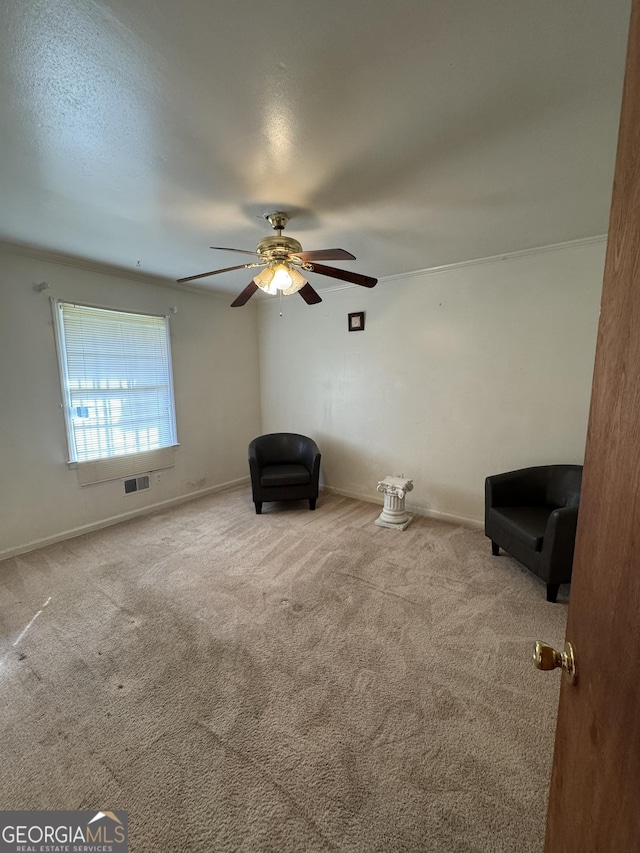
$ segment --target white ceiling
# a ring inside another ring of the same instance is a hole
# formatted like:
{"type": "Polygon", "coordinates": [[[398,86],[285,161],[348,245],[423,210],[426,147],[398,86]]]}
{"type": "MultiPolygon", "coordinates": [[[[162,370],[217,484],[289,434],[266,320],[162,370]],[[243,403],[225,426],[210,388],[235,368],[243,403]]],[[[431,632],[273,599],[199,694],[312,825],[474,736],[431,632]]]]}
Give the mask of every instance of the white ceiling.
{"type": "MultiPolygon", "coordinates": [[[[271,230],[262,215],[278,208],[294,215],[286,231],[308,250],[341,246],[359,259],[335,265],[380,277],[601,234],[607,229],[630,0],[283,0],[274,4],[250,0],[3,0],[0,12],[0,135],[0,239],[173,279],[242,262],[242,256],[209,250],[210,244],[251,249],[271,230]]],[[[199,286],[232,293],[243,288],[252,275],[243,270],[199,281],[199,286]]],[[[315,288],[335,286],[336,280],[309,275],[315,288]]]]}

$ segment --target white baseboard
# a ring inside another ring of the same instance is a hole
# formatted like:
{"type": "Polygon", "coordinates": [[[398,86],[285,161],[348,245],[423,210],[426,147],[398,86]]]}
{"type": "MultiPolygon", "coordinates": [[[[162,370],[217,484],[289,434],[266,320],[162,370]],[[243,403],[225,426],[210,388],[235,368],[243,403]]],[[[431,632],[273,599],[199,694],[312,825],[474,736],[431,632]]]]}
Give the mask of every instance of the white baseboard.
{"type": "MultiPolygon", "coordinates": [[[[135,518],[163,510],[210,494],[250,483],[249,476],[238,479],[169,499],[85,525],[13,547],[0,552],[0,561],[31,551],[135,518]]],[[[407,510],[412,513],[474,528],[482,528],[484,521],[407,504],[407,510]]],[[[323,484],[321,490],[378,505],[383,505],[383,497],[339,488],[323,484]]]]}
{"type": "Polygon", "coordinates": [[[85,525],[55,534],[51,536],[29,542],[0,552],[0,561],[34,550],[129,520],[175,506],[214,493],[249,483],[249,476],[238,479],[169,499],[85,525]]]}
{"type": "MultiPolygon", "coordinates": [[[[419,506],[413,505],[407,503],[406,508],[408,512],[422,516],[435,518],[440,520],[463,525],[476,529],[483,528],[484,524],[483,520],[461,516],[419,506]]],[[[383,504],[383,498],[377,494],[373,496],[369,494],[360,493],[323,484],[322,489],[327,492],[341,495],[370,503],[381,505],[383,504]]]]}

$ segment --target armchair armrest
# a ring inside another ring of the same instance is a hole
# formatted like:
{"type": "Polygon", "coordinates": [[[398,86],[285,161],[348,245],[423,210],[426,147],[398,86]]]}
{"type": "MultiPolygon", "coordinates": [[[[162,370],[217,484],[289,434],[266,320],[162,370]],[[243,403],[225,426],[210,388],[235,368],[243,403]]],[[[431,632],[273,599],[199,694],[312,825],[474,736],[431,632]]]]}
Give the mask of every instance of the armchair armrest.
{"type": "Polygon", "coordinates": [[[258,457],[257,449],[253,442],[249,445],[248,454],[248,459],[251,478],[253,482],[259,482],[260,476],[260,470],[261,466],[258,457]]]}
{"type": "Polygon", "coordinates": [[[485,479],[485,508],[499,506],[544,506],[546,495],[546,467],[533,467],[490,476],[485,479]]]}
{"type": "Polygon", "coordinates": [[[548,558],[552,564],[571,565],[574,552],[579,506],[570,506],[554,510],[550,515],[544,537],[542,554],[548,558]]]}
{"type": "Polygon", "coordinates": [[[301,459],[302,462],[311,473],[313,477],[319,468],[321,455],[318,447],[315,442],[311,441],[306,442],[302,450],[301,459]]]}

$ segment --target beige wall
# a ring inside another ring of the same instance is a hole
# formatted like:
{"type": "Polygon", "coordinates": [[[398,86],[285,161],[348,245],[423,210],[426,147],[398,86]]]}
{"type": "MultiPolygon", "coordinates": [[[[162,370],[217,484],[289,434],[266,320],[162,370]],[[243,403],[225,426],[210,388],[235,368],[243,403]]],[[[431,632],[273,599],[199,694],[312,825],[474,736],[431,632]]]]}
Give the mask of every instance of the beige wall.
{"type": "Polygon", "coordinates": [[[257,321],[255,305],[236,312],[228,308],[229,299],[191,293],[2,250],[0,254],[0,493],[0,557],[101,524],[164,502],[169,502],[247,477],[246,445],[260,430],[260,397],[258,377],[257,321]],[[179,448],[175,454],[175,467],[163,471],[162,485],[152,480],[151,490],[126,497],[120,480],[80,488],[75,471],[69,468],[49,296],[126,310],[169,315],[174,305],[179,310],[171,316],[171,336],[179,448]],[[33,284],[48,281],[49,290],[40,294],[33,284]]]}
{"type": "Polygon", "coordinates": [[[263,431],[295,431],[315,436],[323,454],[323,477],[327,486],[343,493],[377,501],[376,483],[386,475],[403,474],[414,479],[415,487],[408,500],[416,510],[480,522],[483,516],[484,476],[533,464],[583,461],[605,246],[604,240],[595,240],[382,281],[374,290],[351,287],[326,293],[322,304],[308,308],[301,299],[287,298],[280,318],[276,301],[263,302],[259,309],[262,422],[263,431]],[[366,310],[366,329],[362,332],[347,332],[347,313],[366,310]]]}

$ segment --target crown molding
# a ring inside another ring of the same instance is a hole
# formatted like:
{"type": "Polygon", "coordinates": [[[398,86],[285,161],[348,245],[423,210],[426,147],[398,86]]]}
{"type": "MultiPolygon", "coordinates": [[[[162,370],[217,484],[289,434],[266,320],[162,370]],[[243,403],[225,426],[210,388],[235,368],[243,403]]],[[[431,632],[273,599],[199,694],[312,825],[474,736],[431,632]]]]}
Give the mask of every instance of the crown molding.
{"type": "Polygon", "coordinates": [[[574,240],[525,249],[502,254],[455,262],[439,266],[383,277],[379,281],[390,282],[428,275],[432,275],[453,270],[526,258],[532,256],[550,253],[604,243],[607,241],[607,234],[574,240]]]}

